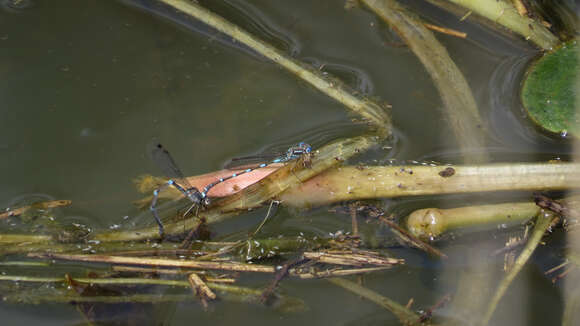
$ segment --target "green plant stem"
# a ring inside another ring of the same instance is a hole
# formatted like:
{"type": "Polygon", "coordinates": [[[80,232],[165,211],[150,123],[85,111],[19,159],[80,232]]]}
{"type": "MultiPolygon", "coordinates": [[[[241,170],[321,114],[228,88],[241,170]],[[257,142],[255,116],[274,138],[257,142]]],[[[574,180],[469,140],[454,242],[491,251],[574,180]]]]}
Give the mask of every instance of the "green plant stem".
{"type": "Polygon", "coordinates": [[[2,244],[17,243],[48,243],[53,242],[53,237],[48,235],[39,235],[17,234],[0,234],[0,247],[2,244]]]}
{"type": "Polygon", "coordinates": [[[350,90],[340,82],[323,76],[321,72],[308,66],[289,56],[272,46],[264,42],[235,25],[199,5],[195,2],[182,0],[159,0],[162,2],[206,24],[231,37],[236,41],[245,45],[267,58],[278,64],[330,97],[343,104],[354,112],[369,120],[374,126],[378,128],[380,136],[388,136],[391,132],[391,121],[385,106],[365,97],[357,96],[350,90]]]}
{"type": "Polygon", "coordinates": [[[1,263],[0,261],[0,266],[21,267],[49,267],[51,264],[47,262],[26,261],[25,261],[2,261],[1,263]]]}
{"type": "Polygon", "coordinates": [[[151,266],[158,267],[170,267],[189,268],[202,269],[221,270],[245,272],[275,273],[274,267],[254,264],[247,264],[222,262],[186,260],[174,259],[150,258],[132,257],[101,255],[60,254],[52,254],[32,253],[27,256],[37,258],[46,258],[81,262],[102,263],[126,265],[151,266]]]}
{"type": "MultiPolygon", "coordinates": [[[[520,16],[515,7],[510,3],[504,0],[447,0],[447,1],[470,10],[479,15],[520,35],[545,50],[550,50],[558,44],[558,39],[544,26],[539,22],[527,16],[520,16]]],[[[428,0],[438,5],[438,4],[444,1],[438,0],[428,0]]]]}
{"type": "MultiPolygon", "coordinates": [[[[189,282],[185,280],[155,279],[147,278],[74,278],[75,282],[99,285],[119,285],[123,286],[136,285],[152,285],[173,286],[189,288],[191,286],[189,282]]],[[[43,283],[66,283],[65,279],[61,277],[40,277],[26,276],[0,275],[0,281],[26,282],[43,283]]],[[[206,282],[209,287],[216,290],[233,293],[241,295],[251,295],[260,296],[262,291],[258,289],[254,289],[220,283],[206,282]]]]}
{"type": "Polygon", "coordinates": [[[179,295],[173,294],[131,294],[119,296],[83,296],[67,294],[51,295],[31,295],[9,294],[3,296],[2,299],[7,302],[16,303],[41,304],[68,303],[107,303],[111,304],[128,303],[160,303],[175,302],[198,301],[199,299],[190,294],[183,294],[179,295]]]}
{"type": "Polygon", "coordinates": [[[485,152],[472,152],[473,149],[483,148],[485,144],[483,129],[483,124],[476,103],[469,86],[463,75],[450,57],[446,49],[440,44],[431,31],[426,28],[420,18],[405,9],[394,0],[360,0],[370,9],[395,30],[419,59],[433,80],[438,90],[444,105],[444,112],[447,120],[454,132],[456,140],[463,153],[472,153],[465,156],[464,163],[483,163],[489,160],[485,152]]]}
{"type": "Polygon", "coordinates": [[[479,205],[447,209],[431,208],[420,209],[413,212],[406,218],[405,222],[407,230],[416,237],[426,240],[426,239],[433,240],[438,238],[441,234],[465,227],[495,224],[506,224],[521,223],[526,221],[537,215],[540,209],[534,202],[527,203],[509,203],[489,205],[479,205]]]}
{"type": "MultiPolygon", "coordinates": [[[[87,243],[80,244],[74,243],[61,243],[49,242],[43,243],[19,242],[18,238],[14,238],[12,242],[0,246],[0,255],[14,254],[34,252],[55,253],[78,252],[80,251],[96,253],[108,253],[125,252],[129,250],[134,251],[146,251],[152,255],[162,254],[166,251],[175,251],[177,245],[174,243],[164,243],[160,244],[142,243],[136,242],[129,245],[125,243],[115,242],[87,243]]],[[[213,243],[203,244],[210,248],[213,243]]]]}
{"type": "Polygon", "coordinates": [[[355,294],[373,302],[378,305],[392,312],[399,320],[402,325],[412,325],[419,324],[419,316],[409,309],[402,305],[369,289],[351,281],[341,278],[331,278],[327,280],[334,284],[352,292],[355,294]]]}
{"type": "Polygon", "coordinates": [[[532,233],[525,247],[518,257],[510,271],[505,276],[500,283],[488,305],[488,308],[481,322],[481,325],[487,325],[493,314],[499,302],[507,290],[509,286],[529,259],[540,242],[541,238],[553,222],[555,218],[552,213],[539,213],[536,219],[536,224],[532,233]]]}
{"type": "MultiPolygon", "coordinates": [[[[155,294],[131,294],[119,296],[82,296],[62,294],[63,295],[42,295],[32,296],[28,294],[23,295],[15,294],[3,294],[3,300],[11,302],[44,303],[95,302],[106,303],[127,303],[150,302],[175,302],[197,300],[196,297],[190,294],[185,295],[155,294]]],[[[74,278],[75,282],[97,285],[116,285],[120,286],[143,285],[154,285],[190,288],[191,286],[188,281],[182,280],[156,279],[136,278],[74,278]]],[[[258,302],[263,290],[237,286],[220,283],[206,282],[205,284],[213,290],[228,294],[225,298],[232,301],[247,302],[258,302]]],[[[25,283],[59,283],[66,284],[66,280],[61,277],[39,277],[7,275],[0,275],[0,281],[8,281],[25,283]]],[[[300,300],[293,298],[282,296],[278,307],[287,310],[302,310],[304,305],[300,300]]]]}
{"type": "MultiPolygon", "coordinates": [[[[195,243],[189,250],[176,249],[177,244],[168,242],[154,244],[137,242],[129,244],[122,242],[104,242],[97,244],[68,244],[46,243],[41,244],[35,243],[25,243],[13,242],[0,247],[0,255],[34,253],[54,254],[59,253],[76,253],[90,249],[90,253],[124,256],[174,257],[181,256],[214,256],[219,253],[219,250],[237,244],[236,252],[241,252],[250,259],[265,255],[276,255],[308,249],[312,250],[324,247],[329,247],[334,240],[322,238],[312,239],[279,238],[265,239],[257,238],[237,243],[223,242],[209,242],[195,243]]],[[[8,261],[0,264],[7,265],[8,261]]]]}
{"type": "Polygon", "coordinates": [[[580,188],[580,163],[503,163],[497,164],[454,166],[404,166],[342,167],[331,169],[287,191],[279,197],[285,204],[300,207],[306,207],[348,200],[448,194],[457,193],[469,193],[499,191],[562,190],[580,188]]]}

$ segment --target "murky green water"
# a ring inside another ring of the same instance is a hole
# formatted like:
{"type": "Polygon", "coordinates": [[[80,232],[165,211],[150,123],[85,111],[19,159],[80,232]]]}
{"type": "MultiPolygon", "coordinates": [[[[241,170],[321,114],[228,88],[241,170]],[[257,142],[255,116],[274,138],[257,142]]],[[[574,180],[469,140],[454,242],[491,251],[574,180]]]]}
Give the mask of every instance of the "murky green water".
{"type": "MultiPolygon", "coordinates": [[[[153,136],[165,143],[185,173],[192,175],[217,170],[231,157],[257,152],[273,144],[291,144],[301,140],[315,144],[319,138],[317,129],[341,126],[351,118],[341,106],[270,62],[220,37],[208,29],[177,14],[156,8],[138,9],[134,5],[142,1],[61,0],[37,1],[27,8],[13,11],[0,9],[0,207],[7,207],[32,196],[73,200],[72,207],[57,211],[58,217],[100,228],[135,223],[153,223],[148,213],[142,215],[130,203],[140,197],[130,181],[142,173],[159,173],[144,151],[153,136]]],[[[389,159],[458,162],[459,158],[449,130],[439,110],[442,104],[429,76],[410,50],[400,45],[400,40],[370,13],[360,9],[344,10],[342,1],[268,1],[219,1],[205,4],[217,12],[293,54],[297,58],[336,75],[360,91],[390,101],[396,132],[392,150],[377,150],[366,156],[369,164],[389,159]]],[[[489,150],[496,161],[515,160],[532,161],[566,155],[569,146],[564,142],[538,133],[523,117],[517,102],[518,83],[526,64],[535,54],[533,47],[520,40],[500,35],[415,1],[408,2],[436,23],[468,32],[468,40],[438,35],[472,87],[484,120],[488,121],[489,150]]],[[[310,310],[299,313],[282,313],[262,306],[219,302],[206,314],[196,302],[183,303],[155,316],[155,323],[180,324],[313,324],[368,325],[397,323],[394,316],[380,308],[326,282],[286,280],[281,291],[304,300],[310,310]]],[[[426,309],[456,286],[450,274],[440,279],[441,266],[416,251],[396,247],[393,254],[407,259],[407,266],[365,277],[365,285],[404,304],[413,296],[417,309],[426,309]]],[[[514,318],[539,325],[552,318],[547,313],[560,310],[558,289],[542,276],[542,269],[531,263],[513,285],[518,295],[508,296],[496,315],[499,324],[514,318]],[[524,305],[522,313],[512,311],[518,302],[524,305]]],[[[318,209],[306,212],[281,209],[274,220],[263,229],[266,235],[303,233],[324,236],[331,232],[350,229],[350,218],[318,209]]],[[[0,309],[4,325],[22,323],[50,325],[77,324],[84,320],[73,306],[56,304],[34,306],[2,304],[0,309]]],[[[216,239],[242,238],[258,224],[266,211],[258,211],[215,228],[216,239]]],[[[384,201],[385,205],[402,210],[442,202],[442,198],[384,201]]],[[[461,257],[471,242],[464,240],[449,249],[457,257],[447,269],[462,268],[461,257]]],[[[247,283],[263,287],[271,278],[251,277],[247,283]]],[[[466,198],[451,198],[446,205],[464,203],[466,198]]],[[[484,262],[501,268],[502,260],[484,262]]]]}

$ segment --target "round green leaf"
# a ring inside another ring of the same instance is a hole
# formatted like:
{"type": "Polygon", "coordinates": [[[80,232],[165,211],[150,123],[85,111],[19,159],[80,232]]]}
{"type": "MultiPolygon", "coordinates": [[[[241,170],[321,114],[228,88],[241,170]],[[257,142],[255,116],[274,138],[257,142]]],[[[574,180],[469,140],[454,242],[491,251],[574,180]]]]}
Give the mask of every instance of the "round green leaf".
{"type": "Polygon", "coordinates": [[[521,95],[523,104],[532,120],[545,130],[565,136],[571,134],[580,137],[580,115],[576,112],[575,105],[576,85],[578,70],[578,42],[574,40],[566,43],[554,51],[547,53],[542,57],[531,67],[523,84],[521,95]]]}

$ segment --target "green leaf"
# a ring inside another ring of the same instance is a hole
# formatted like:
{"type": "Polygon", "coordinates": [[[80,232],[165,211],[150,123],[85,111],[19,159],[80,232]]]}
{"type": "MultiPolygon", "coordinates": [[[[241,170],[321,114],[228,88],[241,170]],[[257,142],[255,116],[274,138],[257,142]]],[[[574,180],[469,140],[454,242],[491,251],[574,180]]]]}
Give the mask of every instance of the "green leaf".
{"type": "Polygon", "coordinates": [[[545,130],[565,136],[571,134],[580,137],[580,117],[575,108],[576,85],[578,70],[578,45],[575,39],[564,44],[554,51],[547,53],[542,57],[531,67],[523,84],[521,95],[523,104],[532,120],[545,130]]]}

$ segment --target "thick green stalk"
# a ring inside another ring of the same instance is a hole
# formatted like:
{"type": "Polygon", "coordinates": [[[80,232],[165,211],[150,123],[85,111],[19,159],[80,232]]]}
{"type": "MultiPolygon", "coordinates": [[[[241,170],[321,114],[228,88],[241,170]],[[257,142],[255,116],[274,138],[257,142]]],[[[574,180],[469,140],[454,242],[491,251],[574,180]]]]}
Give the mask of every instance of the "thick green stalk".
{"type": "Polygon", "coordinates": [[[483,205],[471,206],[447,209],[431,208],[420,209],[413,212],[406,218],[405,222],[407,230],[416,237],[426,240],[432,240],[436,239],[444,233],[460,228],[473,226],[521,223],[526,221],[537,215],[540,209],[534,202],[527,203],[509,203],[490,205],[483,205]]]}
{"type": "Polygon", "coordinates": [[[580,163],[502,163],[497,164],[454,166],[387,166],[357,167],[341,167],[329,170],[285,192],[280,198],[285,204],[301,207],[305,207],[349,200],[414,196],[501,191],[557,190],[575,189],[580,187],[580,163]]]}
{"type": "MultiPolygon", "coordinates": [[[[539,213],[541,208],[535,202],[520,202],[518,203],[510,203],[470,206],[446,209],[430,208],[419,209],[409,214],[405,222],[408,230],[414,235],[422,239],[434,239],[440,236],[442,233],[447,232],[460,228],[487,225],[499,225],[504,224],[508,225],[521,224],[534,217],[539,213]]],[[[571,196],[564,199],[567,207],[577,207],[580,196],[571,196]]]]}

